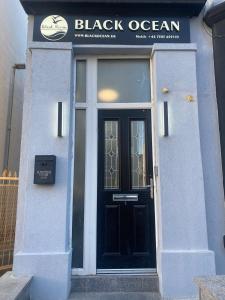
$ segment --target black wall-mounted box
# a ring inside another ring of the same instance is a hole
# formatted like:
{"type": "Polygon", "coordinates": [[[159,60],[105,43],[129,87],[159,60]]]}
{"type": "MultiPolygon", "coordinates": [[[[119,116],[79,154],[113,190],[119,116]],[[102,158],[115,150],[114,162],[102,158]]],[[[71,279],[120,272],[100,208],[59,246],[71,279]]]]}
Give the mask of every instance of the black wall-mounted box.
{"type": "Polygon", "coordinates": [[[49,184],[55,184],[56,163],[56,156],[54,155],[36,155],[35,157],[34,176],[34,184],[38,184],[42,185],[49,184]]]}

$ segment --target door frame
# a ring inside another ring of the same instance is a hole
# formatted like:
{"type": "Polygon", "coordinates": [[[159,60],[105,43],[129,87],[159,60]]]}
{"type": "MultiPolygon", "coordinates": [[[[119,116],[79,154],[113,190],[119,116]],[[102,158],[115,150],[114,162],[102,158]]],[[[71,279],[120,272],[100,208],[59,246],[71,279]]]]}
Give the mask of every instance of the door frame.
{"type": "MultiPolygon", "coordinates": [[[[74,108],[77,109],[86,109],[86,143],[85,166],[85,181],[84,226],[83,264],[83,268],[76,268],[72,269],[72,275],[92,275],[104,273],[121,273],[130,273],[135,274],[144,273],[155,273],[157,269],[157,219],[156,214],[157,208],[155,204],[155,219],[156,255],[156,269],[130,269],[129,271],[124,269],[113,270],[109,269],[105,270],[97,270],[96,264],[97,258],[97,187],[98,157],[98,110],[101,109],[119,110],[126,109],[151,109],[152,122],[151,126],[152,132],[153,173],[154,182],[155,180],[155,144],[154,140],[155,134],[155,102],[153,98],[152,83],[152,75],[150,73],[151,87],[151,98],[149,102],[131,103],[97,103],[97,63],[98,59],[149,59],[150,63],[150,72],[152,73],[152,62],[150,56],[142,55],[131,56],[117,55],[98,55],[94,56],[76,56],[74,66],[74,74],[76,74],[76,60],[86,60],[86,103],[75,103],[74,108]],[[91,144],[91,148],[87,146],[91,144]],[[93,195],[91,197],[87,195],[93,195]]],[[[156,205],[157,192],[154,187],[154,200],[156,205]]]]}

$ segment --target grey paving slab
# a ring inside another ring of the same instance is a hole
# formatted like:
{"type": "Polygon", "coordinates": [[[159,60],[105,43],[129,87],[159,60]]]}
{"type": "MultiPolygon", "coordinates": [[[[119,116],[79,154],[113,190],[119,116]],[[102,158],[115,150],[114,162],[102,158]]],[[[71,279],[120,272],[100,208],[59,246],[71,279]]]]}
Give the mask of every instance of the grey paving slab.
{"type": "Polygon", "coordinates": [[[199,288],[200,292],[200,299],[203,300],[224,300],[225,298],[225,276],[223,275],[216,275],[218,276],[208,277],[201,277],[195,278],[195,282],[199,288]]]}
{"type": "Polygon", "coordinates": [[[111,293],[95,293],[89,292],[91,293],[72,293],[69,299],[70,300],[161,300],[161,298],[159,294],[157,293],[137,293],[133,292],[123,293],[115,293],[117,292],[111,293]]]}
{"type": "Polygon", "coordinates": [[[32,278],[31,276],[24,276],[16,277],[11,273],[13,272],[7,272],[1,277],[0,282],[0,300],[16,300],[14,299],[21,300],[26,300],[30,299],[29,294],[29,289],[32,278]]]}

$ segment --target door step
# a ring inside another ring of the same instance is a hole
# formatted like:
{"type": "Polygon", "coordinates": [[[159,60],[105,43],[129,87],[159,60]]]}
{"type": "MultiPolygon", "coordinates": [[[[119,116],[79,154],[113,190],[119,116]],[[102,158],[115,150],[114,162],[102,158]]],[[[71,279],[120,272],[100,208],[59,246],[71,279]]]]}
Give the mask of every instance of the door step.
{"type": "Polygon", "coordinates": [[[159,293],[149,292],[145,293],[139,292],[117,293],[109,293],[111,292],[105,293],[75,293],[77,292],[70,294],[69,300],[117,300],[161,300],[160,294],[159,293]]]}
{"type": "Polygon", "coordinates": [[[147,293],[150,292],[157,293],[159,290],[159,282],[157,274],[151,275],[103,275],[81,276],[72,276],[71,292],[82,293],[107,293],[120,292],[124,293],[131,292],[143,292],[147,293]]]}

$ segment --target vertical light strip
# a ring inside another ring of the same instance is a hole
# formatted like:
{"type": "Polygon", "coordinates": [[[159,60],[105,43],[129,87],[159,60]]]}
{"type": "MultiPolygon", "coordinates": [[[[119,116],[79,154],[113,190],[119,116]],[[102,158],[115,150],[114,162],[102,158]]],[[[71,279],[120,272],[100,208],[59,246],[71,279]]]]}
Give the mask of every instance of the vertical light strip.
{"type": "Polygon", "coordinates": [[[58,102],[58,137],[62,137],[62,121],[63,123],[62,114],[62,102],[58,102]]]}
{"type": "Polygon", "coordinates": [[[164,117],[163,115],[164,121],[164,136],[167,137],[169,136],[169,132],[168,117],[168,102],[166,101],[163,103],[164,107],[164,111],[163,109],[164,113],[164,117]]]}

